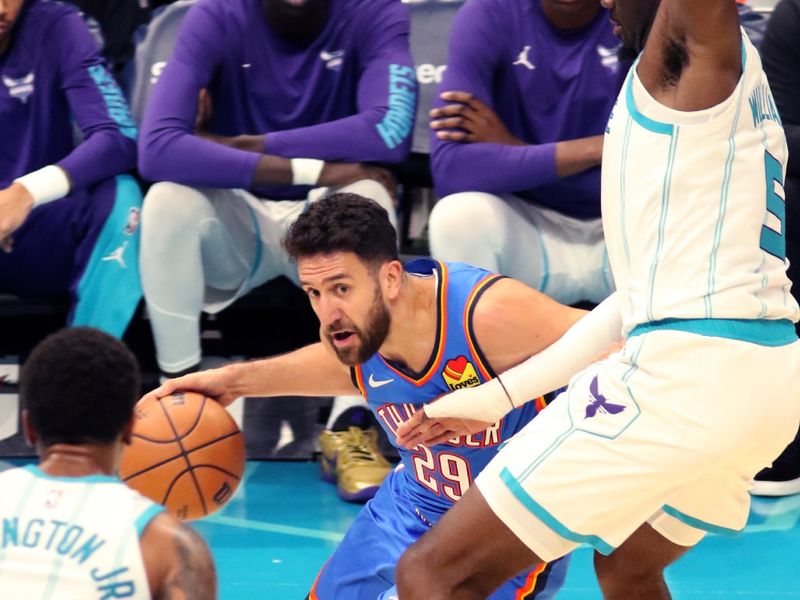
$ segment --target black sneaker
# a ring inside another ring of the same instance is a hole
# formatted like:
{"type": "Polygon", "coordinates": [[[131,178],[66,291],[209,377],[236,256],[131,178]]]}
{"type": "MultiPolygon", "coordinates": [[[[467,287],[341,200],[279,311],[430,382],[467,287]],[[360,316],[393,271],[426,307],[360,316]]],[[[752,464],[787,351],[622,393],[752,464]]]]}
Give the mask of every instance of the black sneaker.
{"type": "Polygon", "coordinates": [[[764,469],[755,476],[755,481],[750,493],[759,496],[785,496],[800,493],[800,431],[797,437],[792,441],[770,467],[764,469]]]}

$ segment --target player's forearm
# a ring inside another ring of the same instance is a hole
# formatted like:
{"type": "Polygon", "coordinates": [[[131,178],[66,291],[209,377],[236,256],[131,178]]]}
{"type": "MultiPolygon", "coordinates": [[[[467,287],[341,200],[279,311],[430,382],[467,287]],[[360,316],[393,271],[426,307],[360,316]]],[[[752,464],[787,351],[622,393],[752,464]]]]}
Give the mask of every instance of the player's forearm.
{"type": "Polygon", "coordinates": [[[268,133],[262,150],[267,154],[289,157],[311,157],[329,161],[397,163],[407,159],[410,148],[414,114],[414,105],[410,104],[402,113],[394,112],[387,122],[386,116],[392,111],[374,109],[341,119],[318,125],[268,133]]]}
{"type": "Polygon", "coordinates": [[[555,154],[556,170],[559,177],[564,177],[576,174],[601,164],[604,135],[597,135],[590,137],[560,142],[556,144],[555,154]]]}
{"type": "Polygon", "coordinates": [[[476,191],[496,194],[511,193],[529,189],[557,181],[559,177],[556,166],[556,144],[548,144],[516,146],[487,143],[436,142],[432,143],[433,151],[431,156],[433,176],[437,192],[440,197],[459,192],[476,191]]]}
{"type": "Polygon", "coordinates": [[[260,153],[250,152],[230,147],[207,140],[187,132],[172,128],[143,127],[140,135],[139,148],[139,170],[143,177],[151,181],[169,181],[199,187],[226,188],[250,188],[256,167],[261,157],[260,153]]]}
{"type": "Polygon", "coordinates": [[[453,416],[489,422],[495,422],[511,410],[546,393],[566,385],[571,377],[589,365],[611,344],[621,339],[622,321],[616,293],[578,321],[559,339],[547,348],[524,362],[506,371],[496,378],[480,386],[460,390],[424,407],[425,412],[429,417],[436,418],[453,416]]]}
{"type": "Polygon", "coordinates": [[[134,169],[136,165],[136,141],[114,130],[101,130],[93,133],[56,165],[66,172],[71,182],[71,190],[78,190],[120,174],[134,169]]]}
{"type": "Polygon", "coordinates": [[[355,391],[347,369],[335,359],[320,342],[280,356],[249,362],[232,364],[225,368],[228,372],[226,377],[229,389],[234,390],[236,396],[261,396],[270,397],[287,395],[298,396],[320,396],[353,395],[355,391]]]}

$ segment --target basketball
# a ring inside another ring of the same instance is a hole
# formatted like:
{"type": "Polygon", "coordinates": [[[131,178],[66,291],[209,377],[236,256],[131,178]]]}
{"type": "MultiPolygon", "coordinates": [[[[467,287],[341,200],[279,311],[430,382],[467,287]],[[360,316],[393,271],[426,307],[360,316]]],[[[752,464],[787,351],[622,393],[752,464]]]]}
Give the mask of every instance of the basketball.
{"type": "Polygon", "coordinates": [[[119,473],[121,479],[129,486],[149,498],[163,505],[178,518],[188,520],[202,518],[221,508],[233,495],[241,480],[245,465],[245,451],[243,435],[228,411],[212,399],[195,392],[185,392],[139,403],[136,408],[132,442],[123,452],[119,473]]]}

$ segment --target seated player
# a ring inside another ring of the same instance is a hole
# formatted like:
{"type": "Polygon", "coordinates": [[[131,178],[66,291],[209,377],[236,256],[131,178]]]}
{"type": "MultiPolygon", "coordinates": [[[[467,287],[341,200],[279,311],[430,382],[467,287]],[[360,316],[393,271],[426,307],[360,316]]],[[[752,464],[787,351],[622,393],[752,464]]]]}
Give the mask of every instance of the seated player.
{"type": "Polygon", "coordinates": [[[618,40],[612,35],[608,12],[595,0],[469,0],[458,10],[450,37],[448,65],[439,88],[440,98],[431,112],[431,166],[437,193],[441,198],[430,213],[429,232],[432,257],[443,260],[462,261],[513,277],[564,303],[599,302],[613,290],[600,218],[600,166],[604,128],[629,64],[617,60],[618,40]]]}
{"type": "Polygon", "coordinates": [[[35,445],[40,463],[0,472],[0,517],[3,523],[2,576],[0,580],[0,598],[104,598],[213,600],[216,596],[216,573],[211,555],[202,537],[160,507],[127,487],[115,476],[123,444],[130,442],[140,381],[137,361],[121,342],[97,330],[81,327],[58,331],[39,344],[28,358],[21,377],[21,394],[24,405],[22,418],[28,440],[35,445]]]}
{"type": "MultiPolygon", "coordinates": [[[[451,390],[478,385],[496,373],[542,350],[585,313],[562,305],[516,281],[471,266],[421,259],[402,266],[397,257],[396,235],[385,210],[370,200],[351,194],[335,194],[314,204],[293,223],[284,244],[297,263],[299,279],[320,321],[320,342],[278,357],[227,366],[170,380],[151,393],[159,397],[181,389],[201,391],[226,405],[239,396],[311,395],[316,396],[361,392],[391,440],[398,425],[425,404],[451,390]]],[[[359,514],[337,550],[321,571],[309,596],[313,599],[362,600],[394,597],[394,568],[402,552],[424,533],[466,492],[475,477],[496,453],[500,445],[532,419],[543,405],[540,398],[478,433],[411,450],[400,448],[401,462],[359,514]]],[[[549,598],[562,584],[567,563],[560,561],[509,578],[491,599],[549,598]]]]}
{"type": "MultiPolygon", "coordinates": [[[[295,270],[279,243],[287,228],[310,203],[334,190],[355,192],[378,201],[394,217],[395,184],[388,172],[372,163],[398,163],[408,156],[417,94],[416,79],[408,44],[409,12],[400,0],[264,0],[200,0],[186,15],[173,53],[154,89],[143,118],[139,165],[143,176],[156,182],[145,199],[141,261],[144,292],[154,337],[159,367],[165,378],[198,369],[201,359],[200,312],[217,313],[257,286],[284,274],[296,282],[295,270]]],[[[383,466],[375,482],[372,468],[360,471],[365,483],[377,484],[388,470],[383,466]]],[[[350,440],[346,437],[323,439],[324,448],[350,440]]],[[[372,465],[381,465],[381,456],[372,452],[372,465]]],[[[344,496],[356,492],[339,486],[344,496]]]]}
{"type": "Polygon", "coordinates": [[[40,0],[5,0],[0,6],[0,214],[0,291],[21,296],[71,295],[69,325],[91,325],[118,337],[123,334],[141,297],[138,262],[138,228],[142,194],[131,176],[121,175],[135,166],[136,130],[122,94],[105,66],[96,44],[76,9],[68,5],[40,0]],[[79,127],[84,140],[75,144],[73,124],[79,127]]]}

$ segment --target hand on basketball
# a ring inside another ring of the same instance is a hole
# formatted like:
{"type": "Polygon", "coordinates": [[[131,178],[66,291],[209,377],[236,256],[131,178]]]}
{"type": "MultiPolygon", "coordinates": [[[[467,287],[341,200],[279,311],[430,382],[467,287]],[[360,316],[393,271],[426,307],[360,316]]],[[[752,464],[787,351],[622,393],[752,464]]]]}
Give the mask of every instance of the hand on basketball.
{"type": "Polygon", "coordinates": [[[415,412],[408,420],[400,424],[396,432],[397,444],[408,449],[414,449],[417,445],[422,444],[429,446],[446,442],[454,438],[486,430],[492,424],[483,421],[452,417],[438,418],[434,419],[425,415],[424,406],[415,412]]]}
{"type": "Polygon", "coordinates": [[[430,127],[435,130],[437,138],[450,141],[471,143],[476,142],[485,142],[509,145],[526,145],[522,141],[511,134],[492,108],[468,92],[458,91],[449,91],[441,94],[440,98],[450,103],[444,106],[432,109],[429,114],[431,118],[430,127]]]}
{"type": "Polygon", "coordinates": [[[21,183],[14,183],[7,188],[0,191],[0,249],[8,254],[13,248],[12,234],[22,225],[32,210],[34,201],[29,191],[21,183]]]}
{"type": "Polygon", "coordinates": [[[223,367],[199,372],[168,380],[160,386],[143,396],[139,401],[142,402],[149,398],[161,398],[172,394],[177,391],[195,391],[212,398],[226,408],[240,395],[232,391],[232,374],[231,365],[223,367]]]}

